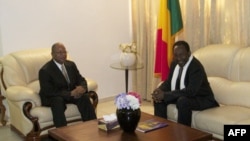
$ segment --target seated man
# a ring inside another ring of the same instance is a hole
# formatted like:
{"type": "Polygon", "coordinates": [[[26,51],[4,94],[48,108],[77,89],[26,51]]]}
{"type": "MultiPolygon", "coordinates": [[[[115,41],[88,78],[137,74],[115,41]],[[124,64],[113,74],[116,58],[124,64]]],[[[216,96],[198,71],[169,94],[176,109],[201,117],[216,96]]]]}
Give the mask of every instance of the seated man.
{"type": "Polygon", "coordinates": [[[77,105],[78,109],[81,114],[82,120],[85,121],[93,119],[96,119],[95,111],[92,105],[88,95],[87,83],[84,77],[82,77],[77,68],[76,64],[72,61],[66,60],[67,56],[67,52],[66,49],[62,43],[55,43],[52,47],[51,54],[53,59],[48,62],[41,68],[39,72],[40,92],[41,101],[43,106],[47,106],[51,107],[53,117],[53,121],[56,127],[66,126],[67,124],[66,118],[64,113],[66,109],[66,104],[71,103],[77,105]]]}
{"type": "Polygon", "coordinates": [[[218,104],[214,97],[212,90],[208,81],[207,76],[203,67],[201,63],[193,56],[191,54],[190,48],[187,42],[183,41],[178,41],[173,45],[174,53],[174,57],[170,67],[170,73],[168,79],[163,82],[159,87],[155,89],[152,95],[154,102],[154,114],[163,118],[167,118],[167,105],[172,103],[176,104],[178,111],[178,117],[177,122],[186,125],[191,126],[192,110],[202,110],[218,106],[218,104]]]}

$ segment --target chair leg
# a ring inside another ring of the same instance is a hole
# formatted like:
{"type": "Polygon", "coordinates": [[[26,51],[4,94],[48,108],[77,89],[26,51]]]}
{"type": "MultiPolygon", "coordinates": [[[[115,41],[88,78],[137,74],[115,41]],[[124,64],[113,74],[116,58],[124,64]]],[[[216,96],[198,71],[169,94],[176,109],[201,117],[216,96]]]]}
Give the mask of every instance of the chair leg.
{"type": "Polygon", "coordinates": [[[7,122],[5,119],[5,115],[6,109],[3,103],[3,100],[6,98],[1,95],[0,96],[0,107],[1,113],[0,122],[1,122],[3,126],[5,126],[7,122]]]}
{"type": "Polygon", "coordinates": [[[41,141],[41,139],[39,135],[30,135],[30,134],[26,136],[25,141],[41,141]]]}

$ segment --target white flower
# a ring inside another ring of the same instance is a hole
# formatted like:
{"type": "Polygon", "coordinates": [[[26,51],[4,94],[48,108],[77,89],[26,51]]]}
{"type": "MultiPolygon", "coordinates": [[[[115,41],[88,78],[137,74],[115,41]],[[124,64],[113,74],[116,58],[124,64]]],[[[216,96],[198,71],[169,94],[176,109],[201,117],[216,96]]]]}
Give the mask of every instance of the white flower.
{"type": "Polygon", "coordinates": [[[139,101],[136,97],[131,95],[127,95],[126,98],[128,99],[129,103],[129,107],[134,110],[138,109],[140,106],[139,101]]]}
{"type": "Polygon", "coordinates": [[[133,41],[132,43],[124,43],[120,44],[119,48],[123,51],[121,52],[130,53],[136,53],[137,52],[136,47],[136,45],[133,41]]]}
{"type": "Polygon", "coordinates": [[[128,109],[128,110],[130,109],[135,110],[140,108],[141,98],[140,100],[140,95],[134,92],[128,92],[130,93],[125,94],[127,93],[122,93],[117,95],[115,99],[115,104],[117,107],[117,109],[128,109]]]}

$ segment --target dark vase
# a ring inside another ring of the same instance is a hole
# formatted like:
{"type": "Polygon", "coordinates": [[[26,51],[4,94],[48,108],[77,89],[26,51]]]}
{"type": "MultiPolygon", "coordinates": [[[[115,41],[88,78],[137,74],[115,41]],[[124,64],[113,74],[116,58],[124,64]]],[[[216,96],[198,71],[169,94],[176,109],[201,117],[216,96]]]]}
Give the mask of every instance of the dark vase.
{"type": "Polygon", "coordinates": [[[141,110],[139,109],[134,110],[130,109],[129,110],[127,109],[117,109],[116,111],[117,119],[121,129],[125,132],[134,132],[137,126],[140,119],[141,114],[141,110]]]}

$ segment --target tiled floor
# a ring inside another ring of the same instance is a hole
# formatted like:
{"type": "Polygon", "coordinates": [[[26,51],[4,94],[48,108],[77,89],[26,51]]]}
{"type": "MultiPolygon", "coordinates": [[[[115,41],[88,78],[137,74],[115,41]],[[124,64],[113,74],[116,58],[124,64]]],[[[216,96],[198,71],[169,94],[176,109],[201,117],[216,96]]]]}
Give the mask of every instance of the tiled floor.
{"type": "MultiPolygon", "coordinates": [[[[22,141],[22,138],[14,132],[10,130],[10,129],[9,125],[5,126],[1,126],[0,124],[0,141],[22,141]]],[[[102,117],[104,115],[115,113],[116,108],[114,104],[114,101],[104,101],[106,102],[101,102],[98,104],[97,111],[97,117],[102,117]]],[[[143,100],[141,107],[141,111],[148,113],[153,114],[153,108],[152,103],[144,101],[143,100]]]]}

